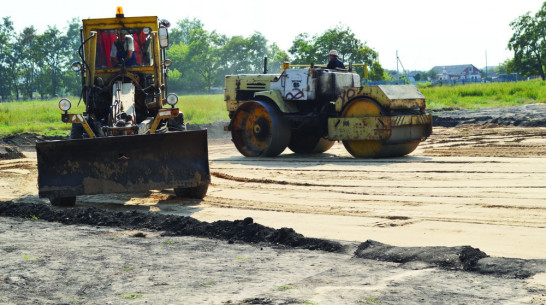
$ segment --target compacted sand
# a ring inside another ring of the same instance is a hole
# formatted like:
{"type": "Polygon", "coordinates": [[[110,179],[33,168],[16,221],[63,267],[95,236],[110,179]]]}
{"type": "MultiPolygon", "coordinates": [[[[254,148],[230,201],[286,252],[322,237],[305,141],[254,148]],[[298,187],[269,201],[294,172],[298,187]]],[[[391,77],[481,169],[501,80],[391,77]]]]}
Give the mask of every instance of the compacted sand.
{"type": "MultiPolygon", "coordinates": [[[[3,138],[0,152],[0,216],[0,286],[0,303],[101,304],[151,303],[158,304],[546,304],[546,128],[535,122],[533,126],[501,125],[503,110],[485,121],[473,121],[454,127],[434,127],[434,134],[409,156],[392,159],[355,160],[340,145],[319,156],[291,154],[287,149],[280,157],[260,159],[242,157],[223,133],[210,126],[209,155],[212,180],[208,195],[202,200],[177,199],[172,190],[133,194],[80,196],[75,208],[56,208],[37,196],[35,155],[32,151],[35,135],[24,135],[3,138]]],[[[454,118],[440,112],[435,119],[437,125],[450,125],[454,118]]]]}

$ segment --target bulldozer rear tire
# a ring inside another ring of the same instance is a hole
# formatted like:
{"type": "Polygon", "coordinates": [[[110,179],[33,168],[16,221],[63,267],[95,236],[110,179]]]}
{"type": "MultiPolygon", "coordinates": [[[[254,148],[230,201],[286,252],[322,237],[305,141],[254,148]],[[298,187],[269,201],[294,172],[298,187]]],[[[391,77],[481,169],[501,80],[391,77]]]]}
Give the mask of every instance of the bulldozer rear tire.
{"type": "Polygon", "coordinates": [[[71,207],[75,206],[76,198],[77,197],[73,196],[71,197],[58,197],[50,198],[50,201],[53,206],[71,207]]]}
{"type": "Polygon", "coordinates": [[[201,199],[205,197],[208,189],[209,183],[204,183],[206,184],[202,184],[195,187],[183,188],[174,188],[174,191],[177,197],[184,198],[201,199]]]}

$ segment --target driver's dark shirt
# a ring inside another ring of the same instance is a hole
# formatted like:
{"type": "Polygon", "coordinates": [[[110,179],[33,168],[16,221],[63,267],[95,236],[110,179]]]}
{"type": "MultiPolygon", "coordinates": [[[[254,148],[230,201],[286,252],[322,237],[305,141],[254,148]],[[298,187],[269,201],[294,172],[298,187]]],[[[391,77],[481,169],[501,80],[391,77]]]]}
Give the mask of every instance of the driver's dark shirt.
{"type": "Polygon", "coordinates": [[[345,69],[345,68],[344,64],[337,58],[333,58],[335,59],[330,60],[327,66],[327,69],[333,69],[340,68],[345,69]]]}

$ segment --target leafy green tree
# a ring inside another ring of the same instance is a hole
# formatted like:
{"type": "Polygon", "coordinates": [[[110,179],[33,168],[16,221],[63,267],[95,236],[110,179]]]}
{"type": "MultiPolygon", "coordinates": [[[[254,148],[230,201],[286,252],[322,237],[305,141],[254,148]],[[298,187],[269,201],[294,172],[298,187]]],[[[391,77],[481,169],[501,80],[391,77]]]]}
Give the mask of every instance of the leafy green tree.
{"type": "MultiPolygon", "coordinates": [[[[378,60],[378,53],[357,38],[355,34],[347,27],[337,26],[327,30],[320,35],[311,37],[306,33],[299,34],[295,39],[289,51],[294,57],[293,64],[327,63],[329,51],[333,49],[337,50],[341,61],[349,63],[367,64],[369,71],[368,78],[372,80],[379,80],[384,78],[384,70],[378,60]]],[[[364,75],[364,67],[355,67],[355,70],[363,79],[364,75]]]]}
{"type": "Polygon", "coordinates": [[[546,2],[544,2],[540,10],[532,17],[529,12],[519,17],[509,24],[514,32],[508,43],[508,48],[514,51],[513,66],[521,73],[525,76],[541,75],[542,81],[546,79],[544,63],[544,58],[546,58],[546,2]]]}
{"type": "Polygon", "coordinates": [[[64,93],[68,93],[73,95],[77,95],[81,94],[81,81],[80,74],[72,71],[70,66],[72,62],[81,61],[78,52],[81,43],[80,34],[80,21],[76,18],[74,18],[69,21],[66,28],[66,32],[63,37],[67,47],[66,54],[67,59],[64,64],[65,66],[61,67],[62,75],[62,80],[64,89],[64,93]]]}
{"type": "Polygon", "coordinates": [[[15,75],[15,71],[13,68],[13,50],[12,46],[14,37],[14,31],[13,24],[9,17],[4,17],[0,26],[0,101],[2,101],[9,97],[11,94],[14,83],[16,79],[15,75]]]}
{"type": "Polygon", "coordinates": [[[514,58],[510,59],[508,59],[498,65],[495,71],[498,75],[505,74],[518,73],[518,67],[516,67],[514,58]]]}
{"type": "Polygon", "coordinates": [[[62,34],[56,27],[49,27],[45,32],[36,38],[37,60],[40,64],[40,68],[39,75],[36,86],[42,98],[47,94],[51,96],[55,96],[59,94],[62,83],[63,71],[67,69],[69,56],[70,52],[68,48],[69,46],[67,36],[62,34]]]}
{"type": "Polygon", "coordinates": [[[438,72],[435,70],[434,69],[430,69],[430,70],[426,72],[424,76],[424,80],[428,80],[432,81],[436,80],[438,72]]]}
{"type": "Polygon", "coordinates": [[[170,45],[175,45],[181,43],[186,44],[186,45],[190,43],[191,35],[192,31],[197,30],[203,30],[203,24],[200,20],[195,18],[190,20],[189,18],[185,18],[176,22],[176,26],[170,30],[169,37],[169,41],[170,45]]]}
{"type": "Polygon", "coordinates": [[[296,36],[289,51],[294,57],[293,64],[305,64],[318,63],[320,57],[318,54],[317,46],[313,42],[314,38],[309,37],[309,34],[305,33],[301,33],[296,36]]]}
{"type": "Polygon", "coordinates": [[[40,57],[39,51],[37,48],[37,32],[33,25],[23,29],[21,33],[18,35],[16,44],[14,46],[14,51],[17,64],[16,66],[18,70],[20,79],[17,80],[18,84],[20,81],[21,90],[22,94],[32,99],[36,88],[36,79],[39,71],[40,57]]]}
{"type": "Polygon", "coordinates": [[[284,62],[289,60],[289,56],[287,52],[280,49],[277,44],[273,43],[268,47],[268,67],[269,73],[280,73],[282,69],[282,66],[284,62]]]}
{"type": "Polygon", "coordinates": [[[188,46],[181,43],[177,43],[179,44],[171,45],[167,51],[168,58],[172,61],[172,65],[169,72],[168,76],[169,78],[168,83],[170,91],[181,92],[189,86],[185,84],[186,78],[186,73],[189,68],[189,64],[186,64],[186,60],[188,51],[188,46]]]}
{"type": "Polygon", "coordinates": [[[221,49],[220,56],[222,74],[235,74],[248,73],[252,69],[250,59],[247,52],[247,41],[244,37],[240,36],[232,36],[221,49]]]}
{"type": "Polygon", "coordinates": [[[263,73],[264,63],[264,58],[267,57],[268,53],[267,39],[259,32],[256,32],[246,40],[247,48],[246,47],[247,52],[248,60],[250,64],[250,73],[263,73]]]}
{"type": "Polygon", "coordinates": [[[198,75],[201,82],[199,88],[191,88],[198,90],[202,88],[211,89],[214,83],[214,81],[218,72],[219,58],[219,48],[218,44],[220,40],[219,36],[216,32],[208,33],[207,31],[200,29],[195,29],[191,34],[187,58],[188,62],[192,63],[191,68],[198,75]]]}

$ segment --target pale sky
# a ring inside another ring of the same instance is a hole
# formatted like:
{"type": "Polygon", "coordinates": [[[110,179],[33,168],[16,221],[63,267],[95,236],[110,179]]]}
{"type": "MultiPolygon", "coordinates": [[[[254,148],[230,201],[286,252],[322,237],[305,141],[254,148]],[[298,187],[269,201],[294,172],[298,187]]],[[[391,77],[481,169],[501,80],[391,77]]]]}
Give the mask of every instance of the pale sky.
{"type": "Polygon", "coordinates": [[[39,0],[3,1],[0,5],[0,17],[10,16],[17,32],[27,26],[34,25],[41,34],[50,24],[64,30],[70,19],[115,17],[116,6],[123,6],[125,17],[151,15],[167,19],[173,24],[184,18],[196,18],[201,20],[206,30],[232,36],[239,35],[247,37],[259,31],[271,42],[277,43],[281,49],[287,51],[296,35],[306,32],[313,36],[337,25],[348,26],[359,39],[378,52],[381,65],[387,69],[397,69],[396,50],[406,70],[429,70],[434,66],[447,65],[472,64],[479,68],[487,66],[494,66],[513,56],[506,46],[512,34],[509,23],[527,12],[534,15],[542,6],[543,0],[412,0],[350,0],[346,1],[248,0],[147,1],[141,0],[109,0],[79,1],[71,0],[53,1],[39,0]]]}

